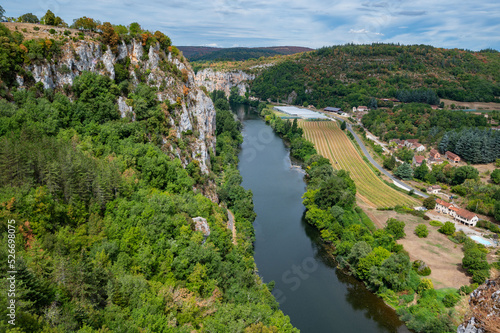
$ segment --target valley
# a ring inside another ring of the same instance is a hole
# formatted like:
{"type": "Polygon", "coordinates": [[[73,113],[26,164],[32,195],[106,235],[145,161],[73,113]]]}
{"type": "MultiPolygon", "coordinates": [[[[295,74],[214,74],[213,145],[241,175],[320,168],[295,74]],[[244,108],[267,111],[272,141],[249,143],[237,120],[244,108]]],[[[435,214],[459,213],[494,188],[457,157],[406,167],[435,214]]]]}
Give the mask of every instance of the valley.
{"type": "MultiPolygon", "coordinates": [[[[11,276],[1,276],[0,282],[17,293],[0,293],[1,312],[0,331],[9,333],[40,332],[192,332],[381,332],[463,333],[466,327],[493,332],[499,312],[494,299],[485,302],[479,291],[492,293],[500,275],[500,53],[490,47],[474,50],[392,42],[348,43],[317,48],[298,46],[300,39],[272,44],[276,30],[263,37],[253,35],[257,28],[230,25],[231,17],[241,15],[240,4],[204,4],[200,14],[181,15],[180,10],[194,11],[199,4],[172,8],[168,3],[146,9],[151,18],[142,25],[137,22],[107,22],[108,8],[94,18],[83,16],[69,19],[66,6],[9,16],[0,5],[0,218],[1,259],[15,255],[15,261],[1,260],[0,265],[11,276]],[[384,170],[371,166],[349,129],[355,130],[384,170]],[[204,30],[195,47],[173,44],[196,45],[178,36],[187,36],[197,29],[204,30]],[[224,44],[233,47],[219,47],[212,32],[224,26],[224,44]],[[212,10],[220,15],[212,28],[204,20],[212,10]],[[344,118],[314,119],[316,111],[344,118]],[[153,19],[158,12],[166,15],[156,23],[153,19]],[[179,25],[180,17],[191,26],[179,25]]],[[[116,4],[116,17],[143,16],[147,4],[116,4]]],[[[368,30],[353,28],[343,33],[353,37],[368,30]]],[[[8,3],[8,14],[18,5],[8,3]]],[[[300,36],[299,26],[289,30],[300,36]]],[[[309,42],[321,40],[318,33],[309,42]]]]}

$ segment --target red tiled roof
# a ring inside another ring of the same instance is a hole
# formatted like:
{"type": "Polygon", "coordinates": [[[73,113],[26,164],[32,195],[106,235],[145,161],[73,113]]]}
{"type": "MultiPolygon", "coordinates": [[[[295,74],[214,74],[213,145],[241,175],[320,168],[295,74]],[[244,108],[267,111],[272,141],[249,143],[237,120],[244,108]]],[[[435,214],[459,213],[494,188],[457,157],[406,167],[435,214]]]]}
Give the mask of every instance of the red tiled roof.
{"type": "Polygon", "coordinates": [[[431,149],[430,154],[431,157],[435,158],[436,155],[440,153],[435,149],[431,149]]]}
{"type": "Polygon", "coordinates": [[[418,143],[418,139],[407,139],[406,141],[410,143],[414,144],[418,143]]]}
{"type": "Polygon", "coordinates": [[[453,159],[457,159],[456,158],[460,159],[460,157],[459,156],[455,154],[450,151],[448,151],[445,153],[446,157],[453,159]]]}
{"type": "Polygon", "coordinates": [[[456,207],[455,208],[452,204],[449,208],[449,209],[454,211],[457,212],[461,209],[456,207]]]}
{"type": "Polygon", "coordinates": [[[460,208],[460,209],[457,210],[457,213],[459,216],[468,220],[471,220],[476,214],[465,209],[460,208]]]}
{"type": "Polygon", "coordinates": [[[446,207],[449,208],[454,206],[452,204],[440,199],[436,199],[436,203],[446,207]]]}
{"type": "Polygon", "coordinates": [[[419,164],[423,163],[423,162],[425,158],[424,156],[414,156],[415,162],[419,164]]]}

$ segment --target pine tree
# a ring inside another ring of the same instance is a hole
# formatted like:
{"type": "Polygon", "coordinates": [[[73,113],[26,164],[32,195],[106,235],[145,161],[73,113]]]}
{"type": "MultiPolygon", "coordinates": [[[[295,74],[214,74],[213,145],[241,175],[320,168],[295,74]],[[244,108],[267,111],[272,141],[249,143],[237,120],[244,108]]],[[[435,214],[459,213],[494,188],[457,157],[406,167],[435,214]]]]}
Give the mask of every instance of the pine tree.
{"type": "Polygon", "coordinates": [[[405,163],[402,164],[395,170],[394,175],[404,180],[409,180],[413,178],[413,171],[409,164],[405,162],[405,163]]]}
{"type": "Polygon", "coordinates": [[[344,120],[341,124],[341,128],[340,126],[341,130],[345,131],[344,130],[346,129],[346,123],[344,120]]]}

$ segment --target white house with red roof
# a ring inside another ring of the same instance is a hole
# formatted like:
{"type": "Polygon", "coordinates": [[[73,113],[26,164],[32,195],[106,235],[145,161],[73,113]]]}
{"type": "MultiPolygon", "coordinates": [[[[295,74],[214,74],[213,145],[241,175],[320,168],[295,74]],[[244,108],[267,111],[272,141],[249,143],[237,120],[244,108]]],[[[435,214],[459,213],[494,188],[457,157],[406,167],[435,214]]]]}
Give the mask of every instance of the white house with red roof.
{"type": "Polygon", "coordinates": [[[457,207],[452,204],[440,199],[436,199],[436,206],[435,208],[437,212],[450,215],[454,218],[454,220],[462,223],[468,226],[476,226],[477,221],[479,220],[478,216],[474,213],[462,208],[457,207]]]}
{"type": "Polygon", "coordinates": [[[432,185],[427,188],[427,193],[434,194],[439,194],[442,188],[438,185],[432,185]]]}
{"type": "Polygon", "coordinates": [[[412,149],[415,149],[415,151],[420,152],[421,152],[425,151],[426,147],[423,145],[417,142],[418,143],[413,144],[412,149]]]}

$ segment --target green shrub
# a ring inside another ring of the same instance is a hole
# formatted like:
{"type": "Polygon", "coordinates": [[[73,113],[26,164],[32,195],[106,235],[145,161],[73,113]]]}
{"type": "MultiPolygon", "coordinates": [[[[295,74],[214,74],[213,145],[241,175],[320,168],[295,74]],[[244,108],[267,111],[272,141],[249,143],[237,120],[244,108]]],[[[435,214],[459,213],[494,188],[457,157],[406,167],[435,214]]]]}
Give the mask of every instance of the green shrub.
{"type": "Polygon", "coordinates": [[[460,297],[454,292],[453,292],[446,295],[445,296],[442,301],[445,306],[449,308],[454,307],[459,300],[460,300],[460,297]]]}
{"type": "Polygon", "coordinates": [[[433,284],[431,280],[427,278],[423,278],[420,282],[417,291],[421,295],[424,291],[434,289],[433,284]]]}
{"type": "Polygon", "coordinates": [[[425,216],[424,214],[423,219],[427,221],[430,220],[430,217],[426,215],[425,216]]]}
{"type": "Polygon", "coordinates": [[[435,227],[439,227],[443,226],[443,223],[439,221],[433,220],[432,219],[429,223],[430,225],[435,227]]]}
{"type": "Polygon", "coordinates": [[[49,30],[50,35],[51,34],[55,34],[56,32],[56,30],[52,28],[52,29],[49,30]]]}
{"type": "Polygon", "coordinates": [[[41,29],[37,26],[36,26],[32,29],[35,31],[39,31],[41,29]]]}
{"type": "Polygon", "coordinates": [[[463,231],[458,231],[452,236],[450,236],[454,242],[461,244],[465,242],[468,237],[466,235],[463,231]]]}
{"type": "Polygon", "coordinates": [[[424,261],[420,260],[417,260],[413,262],[412,266],[414,271],[416,271],[418,275],[425,276],[427,276],[431,274],[431,270],[424,261]]]}
{"type": "Polygon", "coordinates": [[[415,230],[415,234],[420,238],[425,238],[428,236],[429,232],[426,225],[425,224],[421,224],[417,226],[415,230]]]}
{"type": "Polygon", "coordinates": [[[402,221],[400,221],[393,218],[391,218],[385,223],[387,223],[385,228],[384,228],[389,234],[393,235],[395,239],[400,239],[406,236],[405,231],[404,233],[405,223],[402,221]]]}
{"type": "Polygon", "coordinates": [[[468,286],[466,285],[460,287],[459,289],[459,293],[463,295],[468,295],[473,292],[476,288],[477,290],[478,284],[476,283],[474,283],[468,286]]]}
{"type": "Polygon", "coordinates": [[[409,303],[413,301],[415,297],[414,298],[414,293],[410,293],[412,294],[405,295],[401,295],[400,298],[405,304],[409,303]]]}
{"type": "Polygon", "coordinates": [[[445,222],[445,223],[442,227],[438,229],[438,231],[446,235],[451,235],[455,233],[456,229],[454,223],[450,222],[445,222]]]}
{"type": "Polygon", "coordinates": [[[490,274],[488,270],[477,270],[473,272],[472,280],[474,283],[483,284],[490,276],[490,274]]]}

